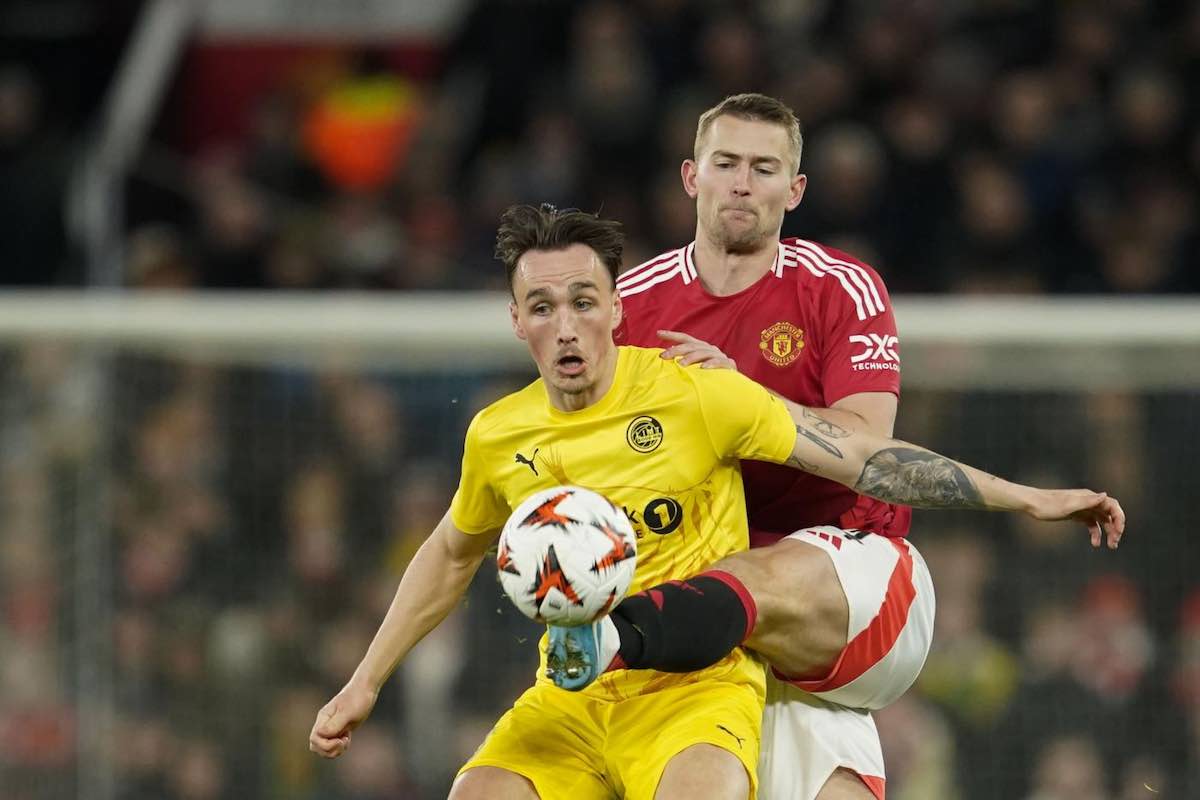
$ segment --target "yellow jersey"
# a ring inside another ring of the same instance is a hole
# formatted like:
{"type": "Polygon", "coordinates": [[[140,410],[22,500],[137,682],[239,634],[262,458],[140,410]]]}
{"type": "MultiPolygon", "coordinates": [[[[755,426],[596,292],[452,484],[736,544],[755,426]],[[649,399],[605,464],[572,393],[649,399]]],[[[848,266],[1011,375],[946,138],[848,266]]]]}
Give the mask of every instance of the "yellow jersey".
{"type": "MultiPolygon", "coordinates": [[[[727,555],[749,548],[747,518],[739,461],[745,459],[783,463],[791,453],[797,433],[784,403],[748,378],[732,370],[681,366],[660,357],[661,349],[620,347],[613,385],[597,403],[568,413],[553,407],[541,379],[483,409],[471,422],[466,435],[461,480],[450,507],[453,524],[467,534],[497,534],[514,508],[536,491],[559,485],[577,485],[600,493],[625,510],[638,536],[637,566],[630,593],[667,581],[691,577],[727,555]]],[[[716,665],[688,675],[642,670],[619,670],[607,673],[584,691],[598,699],[618,700],[675,685],[708,678],[764,686],[763,668],[739,648],[716,665]]],[[[545,637],[538,680],[544,681],[545,637]]]]}

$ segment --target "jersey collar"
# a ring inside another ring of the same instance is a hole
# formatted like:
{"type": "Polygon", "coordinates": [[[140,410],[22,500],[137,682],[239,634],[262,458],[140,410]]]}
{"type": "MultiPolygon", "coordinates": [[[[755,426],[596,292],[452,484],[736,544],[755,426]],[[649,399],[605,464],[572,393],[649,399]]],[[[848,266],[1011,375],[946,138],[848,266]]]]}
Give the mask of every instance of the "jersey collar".
{"type": "MultiPolygon", "coordinates": [[[[683,249],[683,263],[682,278],[684,283],[688,284],[697,279],[698,275],[694,260],[695,241],[694,240],[683,249]]],[[[770,271],[778,278],[782,278],[784,269],[784,243],[779,240],[773,264],[770,271]]]]}

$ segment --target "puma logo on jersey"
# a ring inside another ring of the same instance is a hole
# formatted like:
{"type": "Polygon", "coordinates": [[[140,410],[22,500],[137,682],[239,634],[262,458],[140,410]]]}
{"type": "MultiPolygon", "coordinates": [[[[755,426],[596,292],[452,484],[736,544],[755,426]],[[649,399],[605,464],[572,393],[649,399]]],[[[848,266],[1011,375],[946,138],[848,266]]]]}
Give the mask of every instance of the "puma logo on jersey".
{"type": "Polygon", "coordinates": [[[744,738],[738,736],[725,726],[718,724],[717,728],[733,737],[738,743],[739,749],[743,746],[744,738]]]}
{"type": "Polygon", "coordinates": [[[515,455],[515,462],[523,464],[529,467],[535,476],[539,475],[534,461],[535,460],[540,448],[535,448],[535,449],[531,457],[528,458],[524,457],[519,451],[515,455]]]}

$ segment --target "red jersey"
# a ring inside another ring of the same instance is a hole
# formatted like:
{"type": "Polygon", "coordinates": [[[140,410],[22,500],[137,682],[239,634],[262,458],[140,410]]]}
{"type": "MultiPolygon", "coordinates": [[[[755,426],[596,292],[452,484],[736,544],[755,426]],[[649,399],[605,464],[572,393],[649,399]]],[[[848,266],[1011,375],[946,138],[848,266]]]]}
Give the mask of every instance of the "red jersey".
{"type": "MultiPolygon", "coordinates": [[[[716,297],[703,288],[693,261],[694,244],[663,254],[622,274],[616,282],[626,316],[614,335],[616,343],[663,348],[658,329],[682,331],[715,345],[735,360],[741,372],[795,402],[818,408],[827,407],[845,396],[862,392],[899,392],[900,372],[896,323],[885,286],[874,269],[840,251],[809,241],[787,238],[780,243],[772,270],[750,287],[730,296],[716,297]]],[[[904,537],[908,531],[912,510],[860,496],[840,484],[786,467],[758,462],[743,462],[743,475],[753,545],[766,544],[803,527],[825,524],[870,531],[892,537],[904,537]]]]}

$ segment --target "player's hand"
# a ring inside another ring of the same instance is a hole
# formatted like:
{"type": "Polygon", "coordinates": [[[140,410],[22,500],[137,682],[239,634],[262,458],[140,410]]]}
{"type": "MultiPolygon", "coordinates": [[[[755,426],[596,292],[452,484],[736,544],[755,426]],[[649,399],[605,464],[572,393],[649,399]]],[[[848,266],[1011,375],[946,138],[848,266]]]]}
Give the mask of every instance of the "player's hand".
{"type": "Polygon", "coordinates": [[[704,368],[718,368],[737,369],[736,362],[715,346],[682,332],[663,330],[658,330],[659,338],[673,343],[666,348],[660,356],[665,359],[679,359],[679,364],[685,366],[698,363],[704,368]]]}
{"type": "Polygon", "coordinates": [[[1106,494],[1080,489],[1070,490],[1041,490],[1028,513],[1035,518],[1043,521],[1072,520],[1083,523],[1089,530],[1092,547],[1100,547],[1103,539],[1110,549],[1116,549],[1124,533],[1126,520],[1125,514],[1118,501],[1106,494]]]}
{"type": "Polygon", "coordinates": [[[371,712],[377,698],[377,692],[352,681],[320,710],[310,734],[309,750],[326,758],[337,758],[348,748],[351,738],[351,732],[363,722],[371,712]]]}

